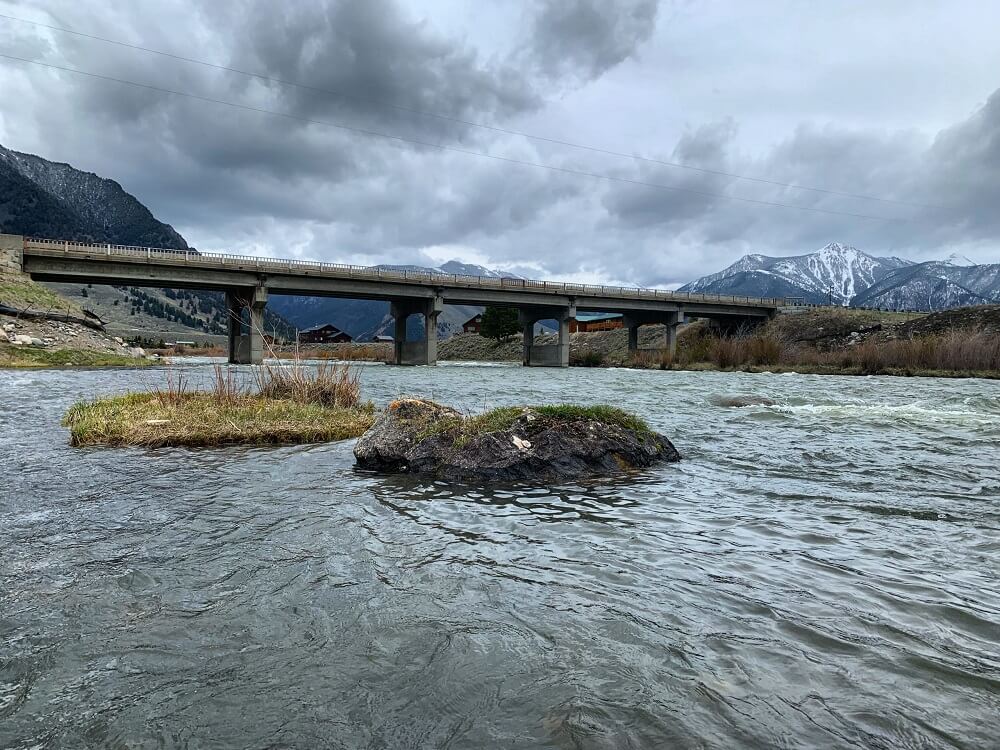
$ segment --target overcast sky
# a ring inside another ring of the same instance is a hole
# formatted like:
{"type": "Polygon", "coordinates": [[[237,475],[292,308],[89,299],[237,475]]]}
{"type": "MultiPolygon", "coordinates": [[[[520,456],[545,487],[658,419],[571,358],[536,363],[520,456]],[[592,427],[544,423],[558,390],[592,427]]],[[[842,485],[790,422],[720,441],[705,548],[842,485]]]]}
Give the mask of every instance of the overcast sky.
{"type": "Polygon", "coordinates": [[[454,258],[540,277],[673,286],[721,268],[748,251],[784,256],[812,251],[833,240],[870,252],[930,260],[957,251],[983,263],[1000,261],[1000,3],[921,0],[669,2],[665,0],[322,0],[306,2],[165,0],[0,2],[0,13],[304,84],[297,88],[173,59],[0,17],[0,53],[293,116],[250,111],[0,58],[0,144],[114,178],[200,249],[307,257],[342,262],[435,264],[454,258]],[[646,161],[579,149],[476,126],[471,122],[643,157],[646,161]],[[666,162],[834,192],[812,191],[669,166],[666,162]],[[435,145],[556,167],[545,169],[440,149],[435,145]],[[329,123],[419,141],[419,145],[332,127],[329,123]]]}

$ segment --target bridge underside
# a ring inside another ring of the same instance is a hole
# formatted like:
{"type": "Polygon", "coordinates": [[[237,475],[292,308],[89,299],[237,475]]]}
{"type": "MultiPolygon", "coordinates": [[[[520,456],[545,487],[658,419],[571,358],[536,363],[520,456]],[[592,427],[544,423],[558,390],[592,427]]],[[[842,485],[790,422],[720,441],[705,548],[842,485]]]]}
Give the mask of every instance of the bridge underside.
{"type": "MultiPolygon", "coordinates": [[[[40,281],[212,290],[225,292],[229,317],[229,361],[236,363],[260,363],[264,359],[263,316],[269,294],[334,297],[388,301],[395,324],[395,364],[431,365],[437,361],[437,319],[445,304],[516,307],[524,333],[523,365],[565,367],[569,365],[569,321],[580,311],[621,313],[629,335],[629,351],[637,351],[638,327],[649,324],[666,325],[662,349],[672,353],[676,345],[676,328],[688,317],[708,318],[729,329],[755,324],[774,315],[776,305],[706,299],[696,300],[643,298],[603,293],[604,287],[588,287],[585,294],[515,286],[480,288],[446,278],[424,278],[420,283],[398,278],[345,278],[299,270],[269,269],[266,273],[255,267],[252,258],[243,263],[228,261],[207,267],[201,255],[193,265],[183,252],[161,257],[108,254],[32,247],[24,243],[22,271],[40,281]],[[552,319],[559,324],[556,344],[535,345],[532,334],[536,321],[552,319]],[[418,341],[406,341],[406,320],[412,315],[422,316],[423,335],[418,341]]],[[[569,285],[550,285],[564,289],[569,285]]]]}

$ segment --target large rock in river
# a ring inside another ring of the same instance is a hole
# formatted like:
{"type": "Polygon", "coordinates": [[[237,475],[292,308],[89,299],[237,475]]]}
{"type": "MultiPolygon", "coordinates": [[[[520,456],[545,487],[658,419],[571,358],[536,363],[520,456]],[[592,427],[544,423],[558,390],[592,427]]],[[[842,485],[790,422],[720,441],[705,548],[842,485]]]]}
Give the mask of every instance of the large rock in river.
{"type": "Polygon", "coordinates": [[[677,461],[681,457],[667,438],[650,430],[639,420],[611,407],[530,407],[501,409],[468,419],[453,409],[424,399],[395,400],[357,442],[354,452],[359,467],[382,472],[421,474],[454,481],[554,480],[611,475],[665,461],[677,461]]]}

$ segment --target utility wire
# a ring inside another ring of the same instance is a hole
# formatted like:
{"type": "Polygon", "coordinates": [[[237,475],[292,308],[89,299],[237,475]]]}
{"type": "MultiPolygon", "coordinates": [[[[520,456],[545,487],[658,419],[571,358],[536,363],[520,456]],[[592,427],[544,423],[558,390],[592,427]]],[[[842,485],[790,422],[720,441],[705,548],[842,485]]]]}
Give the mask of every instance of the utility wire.
{"type": "Polygon", "coordinates": [[[373,104],[409,113],[532,140],[581,150],[701,173],[781,187],[855,199],[926,208],[932,207],[919,203],[785,182],[647,157],[501,127],[397,104],[383,100],[338,91],[244,70],[78,31],[0,13],[0,18],[7,19],[130,49],[258,79],[266,82],[373,104]]]}
{"type": "Polygon", "coordinates": [[[746,203],[885,222],[896,222],[909,223],[909,219],[888,217],[797,205],[735,196],[656,183],[508,157],[391,134],[330,121],[304,117],[288,113],[199,95],[39,61],[1,53],[0,58],[16,61],[97,79],[249,111],[317,125],[327,126],[358,134],[472,156],[480,157],[510,164],[548,170],[554,172],[614,182],[746,203]]]}

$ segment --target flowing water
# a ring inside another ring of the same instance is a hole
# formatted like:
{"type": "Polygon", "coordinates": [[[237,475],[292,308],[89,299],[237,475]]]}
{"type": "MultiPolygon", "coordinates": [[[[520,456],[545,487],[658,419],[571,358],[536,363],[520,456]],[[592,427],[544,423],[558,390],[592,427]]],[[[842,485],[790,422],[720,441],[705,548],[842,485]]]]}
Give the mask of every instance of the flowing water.
{"type": "Polygon", "coordinates": [[[976,380],[893,379],[576,369],[558,370],[443,364],[435,368],[363,367],[365,394],[380,404],[400,394],[424,395],[468,410],[528,402],[609,402],[638,412],[673,440],[686,459],[627,479],[544,486],[474,488],[359,473],[352,467],[352,443],[257,449],[71,449],[58,420],[74,400],[163,380],[165,372],[0,372],[0,747],[687,748],[1000,748],[1000,383],[976,380]]]}

